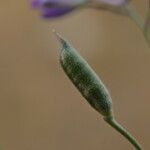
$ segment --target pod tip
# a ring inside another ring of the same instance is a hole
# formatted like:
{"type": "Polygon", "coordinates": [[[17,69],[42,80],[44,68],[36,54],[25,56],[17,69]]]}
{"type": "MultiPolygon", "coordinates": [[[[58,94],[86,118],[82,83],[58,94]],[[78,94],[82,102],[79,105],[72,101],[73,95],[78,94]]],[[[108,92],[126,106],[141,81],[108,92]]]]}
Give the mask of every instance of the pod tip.
{"type": "Polygon", "coordinates": [[[61,35],[58,33],[57,33],[55,29],[52,29],[52,31],[58,40],[62,43],[64,43],[65,42],[61,35]]]}

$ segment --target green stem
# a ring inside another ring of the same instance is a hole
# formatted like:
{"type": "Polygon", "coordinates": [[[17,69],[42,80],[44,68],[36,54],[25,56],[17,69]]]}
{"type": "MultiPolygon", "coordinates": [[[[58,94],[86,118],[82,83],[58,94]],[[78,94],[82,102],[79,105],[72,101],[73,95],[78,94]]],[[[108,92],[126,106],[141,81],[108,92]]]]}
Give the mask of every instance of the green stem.
{"type": "Polygon", "coordinates": [[[149,7],[145,21],[143,32],[148,44],[149,44],[150,47],[150,32],[149,28],[150,22],[150,0],[149,2],[149,7]]]}
{"type": "Polygon", "coordinates": [[[131,20],[135,22],[135,23],[143,33],[144,37],[147,42],[150,48],[150,38],[148,34],[149,34],[147,30],[146,29],[146,21],[144,20],[148,20],[146,19],[150,18],[150,8],[147,14],[147,18],[145,19],[142,18],[139,14],[135,8],[136,7],[133,7],[130,3],[125,6],[125,7],[127,14],[127,15],[131,20]]]}
{"type": "Polygon", "coordinates": [[[103,119],[111,126],[115,129],[127,139],[136,149],[137,150],[142,150],[142,147],[140,145],[132,135],[118,123],[115,119],[111,117],[112,118],[108,117],[103,119]]]}
{"type": "Polygon", "coordinates": [[[141,30],[143,31],[145,22],[143,18],[141,17],[137,11],[134,6],[129,3],[129,4],[126,5],[125,8],[127,12],[127,16],[136,23],[136,24],[140,29],[141,30]]]}

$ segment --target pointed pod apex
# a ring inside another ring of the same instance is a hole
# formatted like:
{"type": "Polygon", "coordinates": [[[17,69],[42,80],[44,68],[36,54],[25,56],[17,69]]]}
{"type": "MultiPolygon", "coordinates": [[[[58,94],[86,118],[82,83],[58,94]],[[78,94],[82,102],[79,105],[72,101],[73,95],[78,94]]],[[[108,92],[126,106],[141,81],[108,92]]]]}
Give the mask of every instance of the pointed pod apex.
{"type": "Polygon", "coordinates": [[[59,33],[57,33],[55,29],[52,29],[52,31],[58,40],[63,46],[64,44],[65,46],[66,42],[59,33]]]}
{"type": "Polygon", "coordinates": [[[56,37],[59,41],[62,41],[62,38],[60,34],[55,31],[57,30],[53,29],[52,30],[52,31],[56,37]]]}

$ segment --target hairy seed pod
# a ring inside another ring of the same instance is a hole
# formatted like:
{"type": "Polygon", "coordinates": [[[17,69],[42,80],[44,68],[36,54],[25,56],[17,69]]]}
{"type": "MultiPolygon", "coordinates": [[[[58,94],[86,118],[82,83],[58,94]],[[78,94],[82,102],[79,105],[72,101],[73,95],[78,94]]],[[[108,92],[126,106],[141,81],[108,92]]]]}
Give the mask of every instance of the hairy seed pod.
{"type": "Polygon", "coordinates": [[[70,79],[80,92],[93,108],[103,115],[105,121],[112,127],[122,135],[134,146],[136,150],[142,150],[141,146],[135,138],[124,128],[118,123],[114,117],[112,109],[112,101],[108,91],[100,79],[88,64],[80,55],[69,43],[69,42],[63,39],[60,35],[55,32],[58,38],[62,45],[62,47],[60,57],[60,62],[65,72],[70,79]]]}
{"type": "Polygon", "coordinates": [[[65,72],[70,79],[80,92],[83,96],[89,103],[91,106],[104,116],[107,117],[111,116],[112,114],[112,103],[111,98],[108,91],[102,82],[96,74],[88,64],[80,55],[69,43],[69,42],[65,40],[57,34],[57,36],[61,42],[62,46],[62,48],[60,56],[60,62],[65,72]]]}

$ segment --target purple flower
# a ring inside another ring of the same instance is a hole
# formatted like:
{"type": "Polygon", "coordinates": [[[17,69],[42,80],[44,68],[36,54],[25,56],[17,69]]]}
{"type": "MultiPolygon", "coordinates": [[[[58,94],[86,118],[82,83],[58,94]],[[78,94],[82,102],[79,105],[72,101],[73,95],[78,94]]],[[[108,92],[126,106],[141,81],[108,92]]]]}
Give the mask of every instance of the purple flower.
{"type": "Polygon", "coordinates": [[[62,16],[72,11],[82,5],[90,7],[97,7],[101,9],[104,9],[109,10],[115,12],[116,10],[116,12],[120,12],[120,8],[126,4],[126,2],[131,1],[129,0],[32,0],[32,7],[36,9],[40,10],[41,13],[44,18],[53,18],[57,17],[62,16]],[[118,11],[118,7],[119,7],[119,11],[118,11]]]}
{"type": "Polygon", "coordinates": [[[43,17],[48,18],[58,17],[66,14],[72,11],[85,1],[81,0],[32,0],[32,7],[40,10],[43,17]]]}

